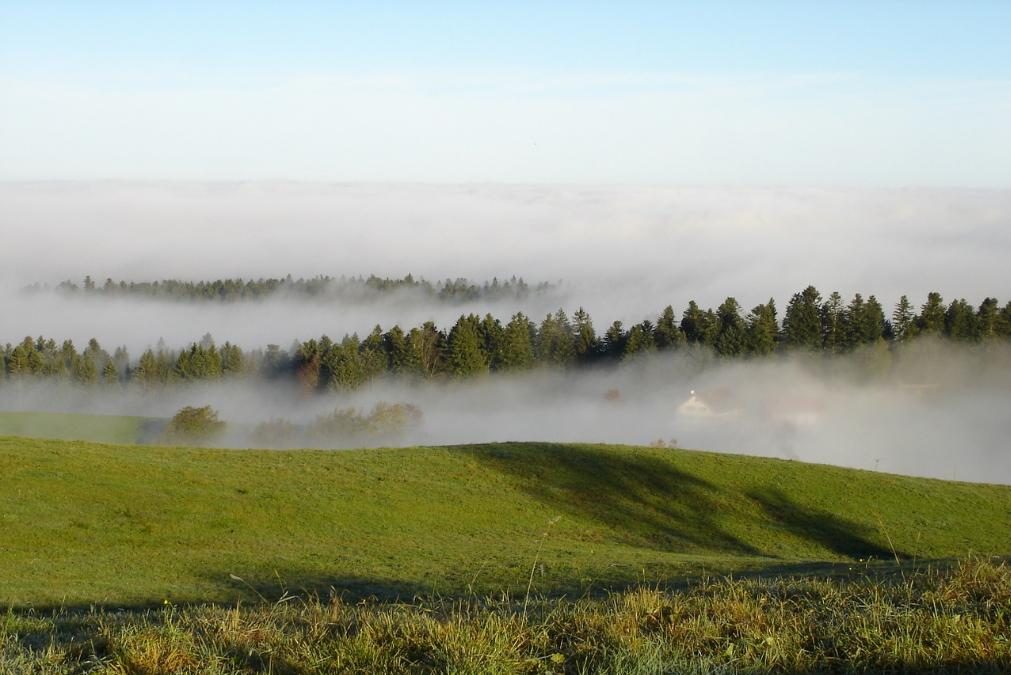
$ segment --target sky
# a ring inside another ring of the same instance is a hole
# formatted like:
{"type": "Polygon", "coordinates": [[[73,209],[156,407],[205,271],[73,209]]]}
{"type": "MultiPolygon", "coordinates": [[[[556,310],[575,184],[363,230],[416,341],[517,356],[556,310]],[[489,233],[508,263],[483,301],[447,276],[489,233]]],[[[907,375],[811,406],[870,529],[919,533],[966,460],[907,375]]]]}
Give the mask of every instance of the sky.
{"type": "Polygon", "coordinates": [[[1011,176],[1011,3],[1001,2],[391,3],[387,2],[0,2],[0,180],[273,180],[397,182],[594,183],[1008,188],[1011,176]]]}

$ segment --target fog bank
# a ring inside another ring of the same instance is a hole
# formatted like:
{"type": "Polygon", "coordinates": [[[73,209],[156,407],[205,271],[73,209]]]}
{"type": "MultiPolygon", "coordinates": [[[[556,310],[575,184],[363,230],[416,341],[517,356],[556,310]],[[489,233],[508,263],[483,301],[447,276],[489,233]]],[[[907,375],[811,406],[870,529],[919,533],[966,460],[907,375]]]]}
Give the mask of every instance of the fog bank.
{"type": "Polygon", "coordinates": [[[940,478],[1011,484],[1011,349],[1005,344],[968,349],[922,340],[884,366],[873,351],[836,358],[777,357],[754,361],[721,361],[700,352],[654,355],[613,368],[576,372],[539,371],[517,376],[500,375],[453,383],[414,383],[381,381],[353,393],[302,397],[293,386],[234,382],[171,388],[144,394],[12,384],[0,385],[0,410],[45,410],[168,417],[184,405],[212,405],[231,426],[226,446],[249,447],[252,426],[278,417],[302,425],[341,406],[367,411],[378,401],[411,403],[421,409],[423,420],[397,437],[392,444],[402,445],[521,441],[597,442],[645,444],[660,440],[683,447],[748,454],[940,478]]]}
{"type": "Polygon", "coordinates": [[[653,317],[669,303],[680,313],[690,298],[713,307],[732,294],[746,309],[774,297],[781,305],[810,283],[827,292],[875,294],[888,308],[903,293],[919,304],[932,289],[977,303],[986,296],[1011,297],[1011,278],[1005,270],[1011,246],[1011,191],[919,189],[893,190],[613,186],[376,185],[305,183],[42,183],[0,183],[0,230],[7,255],[0,276],[0,342],[40,334],[143,348],[163,337],[175,347],[207,333],[248,346],[370,330],[376,323],[410,325],[433,319],[443,325],[465,311],[492,311],[503,318],[520,309],[538,320],[548,311],[585,306],[601,327],[617,319],[627,323],[653,317]],[[425,302],[392,301],[365,312],[340,304],[322,309],[284,303],[227,307],[174,306],[119,300],[97,307],[57,299],[24,301],[15,290],[33,282],[110,278],[134,280],[280,276],[375,275],[395,277],[410,273],[432,279],[465,277],[478,281],[522,275],[529,281],[566,281],[558,295],[533,302],[448,308],[425,302]]]}

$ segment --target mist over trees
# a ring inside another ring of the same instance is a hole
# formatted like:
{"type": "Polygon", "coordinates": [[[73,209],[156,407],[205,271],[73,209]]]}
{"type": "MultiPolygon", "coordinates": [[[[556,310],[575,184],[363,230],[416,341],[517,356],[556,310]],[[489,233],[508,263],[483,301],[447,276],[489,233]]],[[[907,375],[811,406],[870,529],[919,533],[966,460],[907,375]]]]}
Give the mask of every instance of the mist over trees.
{"type": "Polygon", "coordinates": [[[462,314],[453,326],[439,327],[432,322],[405,329],[397,325],[385,331],[379,326],[363,337],[353,333],[335,341],[326,335],[292,344],[288,349],[272,344],[263,349],[246,350],[229,342],[219,345],[208,335],[179,351],[162,344],[147,349],[134,360],[122,346],[109,352],[93,339],[80,350],[72,342],[32,336],[0,348],[0,382],[42,377],[87,385],[157,387],[173,383],[243,377],[295,381],[304,393],[356,389],[382,376],[407,377],[422,379],[478,377],[491,372],[516,372],[536,367],[575,368],[619,362],[645,353],[694,349],[710,350],[721,358],[755,358],[792,350],[836,355],[870,347],[885,353],[893,346],[925,335],[972,343],[1011,339],[1011,304],[987,297],[976,307],[961,299],[947,303],[934,291],[918,309],[903,295],[889,316],[875,297],[857,294],[846,303],[837,292],[824,297],[811,285],[790,297],[780,324],[774,299],[745,311],[732,296],[715,308],[703,309],[692,300],[679,315],[671,305],[664,308],[656,318],[627,326],[616,320],[601,331],[582,307],[570,316],[560,309],[536,321],[518,312],[505,322],[491,315],[462,314]]]}
{"type": "Polygon", "coordinates": [[[66,296],[117,298],[131,297],[162,300],[236,302],[265,299],[275,295],[327,301],[364,299],[406,291],[420,294],[426,298],[455,304],[484,300],[521,299],[555,290],[556,284],[541,282],[531,286],[520,276],[501,281],[497,278],[479,283],[463,278],[449,279],[433,282],[409,274],[401,278],[350,276],[333,277],[325,275],[294,279],[290,274],[282,278],[224,279],[209,281],[192,281],[173,279],[139,282],[108,279],[100,283],[88,276],[79,285],[67,279],[53,287],[38,282],[23,289],[29,292],[56,292],[66,296]]]}

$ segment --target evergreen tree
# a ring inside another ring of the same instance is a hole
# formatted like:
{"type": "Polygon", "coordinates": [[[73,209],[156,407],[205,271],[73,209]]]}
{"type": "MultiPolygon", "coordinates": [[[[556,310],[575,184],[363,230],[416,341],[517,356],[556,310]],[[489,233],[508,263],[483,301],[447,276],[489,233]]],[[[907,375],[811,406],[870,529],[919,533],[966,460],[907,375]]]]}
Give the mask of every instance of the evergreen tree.
{"type": "Polygon", "coordinates": [[[846,318],[841,295],[835,290],[821,306],[822,344],[824,349],[831,353],[837,353],[843,351],[848,343],[846,332],[846,318]]]}
{"type": "Polygon", "coordinates": [[[906,341],[914,335],[915,331],[914,321],[915,317],[912,306],[906,295],[902,295],[893,312],[892,317],[892,326],[895,340],[900,341],[906,341]]]}
{"type": "Polygon", "coordinates": [[[747,350],[751,353],[759,355],[771,354],[775,349],[778,332],[778,327],[774,300],[770,298],[769,303],[758,305],[752,309],[747,318],[746,337],[747,350]]]}
{"type": "MultiPolygon", "coordinates": [[[[241,348],[226,341],[220,351],[220,357],[221,371],[222,375],[232,376],[242,374],[245,360],[241,348]]],[[[318,379],[318,367],[317,369],[317,381],[318,379]]]]}
{"type": "Polygon", "coordinates": [[[609,358],[613,359],[617,359],[621,357],[625,354],[625,346],[627,337],[621,321],[614,321],[605,333],[603,341],[603,354],[609,358]]]}
{"type": "Polygon", "coordinates": [[[685,334],[680,329],[677,323],[674,310],[669,304],[663,311],[659,317],[654,332],[654,341],[657,349],[664,350],[676,348],[682,345],[686,342],[685,334]]]}
{"type": "Polygon", "coordinates": [[[946,311],[941,295],[936,292],[930,292],[928,296],[927,302],[922,306],[921,311],[915,322],[916,330],[917,334],[925,333],[935,335],[941,335],[944,329],[946,311]]]}
{"type": "Polygon", "coordinates": [[[861,323],[861,338],[864,343],[874,343],[880,341],[884,336],[888,326],[885,316],[883,307],[873,294],[867,299],[861,323]]]}
{"type": "Polygon", "coordinates": [[[1001,309],[996,324],[996,334],[1001,337],[1011,338],[1011,301],[1009,301],[1006,306],[1001,309]]]}
{"type": "Polygon", "coordinates": [[[157,360],[153,350],[150,348],[144,351],[134,372],[134,379],[145,387],[151,387],[160,382],[160,377],[157,360]]]}
{"type": "Polygon", "coordinates": [[[572,327],[562,309],[553,315],[549,313],[541,324],[536,343],[536,352],[538,361],[545,364],[557,366],[564,366],[570,363],[574,357],[574,337],[572,327]]]}
{"type": "Polygon", "coordinates": [[[654,333],[655,329],[651,321],[646,320],[641,323],[632,326],[625,337],[625,343],[622,357],[626,357],[655,350],[654,333]]]}
{"type": "Polygon", "coordinates": [[[790,347],[815,350],[820,349],[822,342],[822,329],[820,313],[821,296],[814,286],[808,286],[804,291],[793,295],[787,307],[783,322],[783,337],[786,344],[790,347]]]}
{"type": "Polygon", "coordinates": [[[113,360],[108,360],[102,370],[102,380],[105,384],[112,385],[119,384],[120,381],[119,376],[119,372],[113,360]]]}
{"type": "Polygon", "coordinates": [[[418,373],[418,364],[413,351],[410,347],[408,338],[398,324],[391,329],[383,336],[384,349],[392,372],[399,375],[418,373]]]}
{"type": "Polygon", "coordinates": [[[745,324],[739,313],[740,307],[735,298],[729,296],[719,307],[716,313],[718,329],[713,345],[716,352],[722,356],[737,356],[744,352],[746,343],[745,324]]]}
{"type": "Polygon", "coordinates": [[[691,300],[683,314],[680,327],[688,343],[696,344],[705,343],[710,330],[707,325],[708,318],[705,312],[701,310],[695,301],[691,300]]]}
{"type": "Polygon", "coordinates": [[[26,337],[19,345],[12,350],[7,366],[9,374],[16,376],[31,376],[37,374],[41,371],[43,363],[41,354],[37,348],[34,340],[30,337],[26,337]]]}
{"type": "Polygon", "coordinates": [[[945,334],[953,339],[965,341],[974,340],[978,338],[979,331],[975,309],[963,299],[952,301],[945,313],[945,334]]]}
{"type": "MultiPolygon", "coordinates": [[[[503,366],[503,352],[505,345],[505,330],[499,320],[495,318],[489,313],[481,321],[479,328],[479,334],[483,351],[487,357],[491,370],[501,370],[503,366]]],[[[497,284],[497,278],[493,282],[497,284]]]]}
{"type": "Polygon", "coordinates": [[[989,340],[997,337],[999,325],[999,304],[997,299],[988,297],[983,300],[980,306],[976,318],[977,339],[984,340],[989,340]]]}
{"type": "Polygon", "coordinates": [[[325,371],[325,379],[329,388],[336,390],[354,390],[363,384],[367,378],[367,372],[360,351],[360,341],[356,334],[344,337],[340,343],[332,344],[329,350],[323,354],[321,372],[325,371]]]}
{"type": "Polygon", "coordinates": [[[534,350],[531,336],[534,330],[532,322],[522,313],[516,313],[505,327],[503,344],[501,355],[501,366],[503,370],[522,370],[531,367],[534,362],[534,350]]]}
{"type": "Polygon", "coordinates": [[[573,316],[574,332],[574,353],[577,360],[584,363],[591,361],[598,355],[599,345],[591,317],[581,306],[573,316]]]}
{"type": "Polygon", "coordinates": [[[94,360],[90,351],[86,351],[81,355],[77,362],[74,371],[74,378],[78,383],[86,385],[94,384],[98,379],[98,371],[94,360]]]}
{"type": "Polygon", "coordinates": [[[369,335],[362,342],[360,346],[362,368],[365,381],[370,381],[387,372],[389,365],[387,355],[384,347],[383,334],[381,327],[377,325],[369,335]]]}
{"type": "Polygon", "coordinates": [[[450,373],[456,376],[470,376],[480,374],[488,371],[489,365],[486,356],[481,348],[480,329],[480,320],[474,314],[460,317],[449,333],[447,343],[447,366],[450,373]]]}

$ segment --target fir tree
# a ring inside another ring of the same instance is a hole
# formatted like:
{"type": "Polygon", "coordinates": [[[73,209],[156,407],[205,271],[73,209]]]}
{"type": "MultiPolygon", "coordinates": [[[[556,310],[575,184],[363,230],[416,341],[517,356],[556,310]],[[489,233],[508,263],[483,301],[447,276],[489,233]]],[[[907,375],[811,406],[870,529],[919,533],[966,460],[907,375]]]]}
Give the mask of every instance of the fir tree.
{"type": "Polygon", "coordinates": [[[479,331],[479,318],[475,315],[469,315],[460,317],[449,333],[447,341],[447,366],[450,373],[459,377],[477,375],[488,371],[489,365],[486,356],[481,348],[481,341],[479,331]]]}

